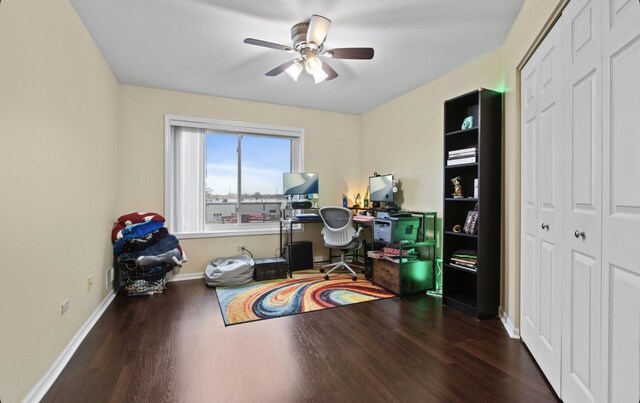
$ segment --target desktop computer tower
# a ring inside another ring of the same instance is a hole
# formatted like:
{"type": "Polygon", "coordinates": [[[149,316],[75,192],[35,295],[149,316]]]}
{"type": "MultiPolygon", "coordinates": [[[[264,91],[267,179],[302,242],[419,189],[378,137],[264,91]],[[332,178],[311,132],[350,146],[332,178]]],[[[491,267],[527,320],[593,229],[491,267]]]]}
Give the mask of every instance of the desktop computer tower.
{"type": "Polygon", "coordinates": [[[309,269],[313,269],[313,243],[309,241],[291,242],[291,251],[286,250],[290,245],[285,246],[284,257],[288,260],[291,272],[292,271],[309,269]]]}

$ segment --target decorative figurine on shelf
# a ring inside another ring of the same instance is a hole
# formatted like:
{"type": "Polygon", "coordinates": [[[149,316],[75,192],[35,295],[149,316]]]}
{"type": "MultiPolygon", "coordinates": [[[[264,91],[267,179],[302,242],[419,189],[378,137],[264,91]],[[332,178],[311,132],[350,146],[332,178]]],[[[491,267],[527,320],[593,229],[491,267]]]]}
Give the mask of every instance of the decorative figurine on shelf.
{"type": "Polygon", "coordinates": [[[357,195],[354,195],[354,200],[355,204],[352,206],[358,208],[360,207],[361,196],[360,193],[357,193],[357,195]]]}
{"type": "Polygon", "coordinates": [[[452,194],[454,198],[463,198],[464,196],[463,197],[462,187],[460,181],[461,180],[460,175],[456,177],[451,179],[451,181],[454,187],[454,193],[452,194]]]}
{"type": "Polygon", "coordinates": [[[461,225],[457,224],[453,226],[452,231],[458,233],[462,231],[461,225]]]}
{"type": "Polygon", "coordinates": [[[473,116],[467,116],[463,121],[461,128],[463,130],[469,129],[473,127],[473,116]]]}

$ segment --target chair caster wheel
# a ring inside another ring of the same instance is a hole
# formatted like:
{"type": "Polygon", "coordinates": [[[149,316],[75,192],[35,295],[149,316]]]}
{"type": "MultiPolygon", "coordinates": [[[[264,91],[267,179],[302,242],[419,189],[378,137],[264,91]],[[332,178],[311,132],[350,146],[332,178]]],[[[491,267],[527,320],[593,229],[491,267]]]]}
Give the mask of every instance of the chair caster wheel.
{"type": "Polygon", "coordinates": [[[324,275],[324,279],[327,280],[329,280],[329,276],[328,275],[324,275]]]}
{"type": "Polygon", "coordinates": [[[324,273],[325,271],[325,269],[323,268],[321,268],[319,269],[320,273],[324,273]]]}
{"type": "Polygon", "coordinates": [[[353,276],[352,279],[353,281],[357,281],[357,277],[355,276],[353,276]]]}

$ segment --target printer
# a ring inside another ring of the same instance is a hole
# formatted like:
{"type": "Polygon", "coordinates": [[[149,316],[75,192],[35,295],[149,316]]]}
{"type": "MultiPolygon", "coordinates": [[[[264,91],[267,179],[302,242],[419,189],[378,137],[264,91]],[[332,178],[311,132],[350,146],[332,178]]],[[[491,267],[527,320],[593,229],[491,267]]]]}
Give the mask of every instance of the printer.
{"type": "Polygon", "coordinates": [[[391,215],[385,212],[381,212],[374,220],[373,225],[373,235],[374,241],[388,243],[396,243],[402,241],[417,241],[417,237],[421,219],[413,216],[409,213],[399,213],[391,215]]]}

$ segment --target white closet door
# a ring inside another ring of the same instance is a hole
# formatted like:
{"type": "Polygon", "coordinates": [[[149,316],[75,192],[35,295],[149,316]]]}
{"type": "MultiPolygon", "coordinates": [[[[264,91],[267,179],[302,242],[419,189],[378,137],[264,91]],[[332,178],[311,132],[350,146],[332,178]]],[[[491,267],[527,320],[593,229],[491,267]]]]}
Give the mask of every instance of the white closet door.
{"type": "Polygon", "coordinates": [[[560,24],[557,24],[546,37],[522,72],[522,82],[524,86],[523,113],[522,172],[526,179],[523,185],[523,205],[522,270],[524,276],[521,280],[523,315],[521,335],[554,389],[560,394],[561,368],[561,287],[562,276],[559,241],[562,233],[560,200],[562,179],[561,174],[562,155],[561,104],[561,33],[560,24]]]}
{"type": "Polygon", "coordinates": [[[604,76],[611,78],[604,83],[603,138],[603,262],[602,290],[603,294],[603,365],[609,377],[603,377],[603,388],[610,402],[640,402],[640,73],[640,3],[636,0],[606,0],[603,16],[603,34],[604,76]]]}
{"type": "Polygon", "coordinates": [[[569,402],[586,402],[601,401],[601,345],[601,234],[601,209],[602,91],[601,0],[572,0],[563,13],[564,38],[566,49],[563,67],[565,73],[565,119],[567,150],[565,157],[568,168],[564,174],[567,178],[565,193],[568,207],[564,229],[563,242],[566,253],[564,272],[562,335],[563,340],[562,375],[562,399],[569,402]]]}
{"type": "Polygon", "coordinates": [[[521,338],[527,345],[532,354],[537,358],[537,337],[539,325],[539,311],[538,306],[539,284],[536,280],[539,276],[538,253],[538,189],[537,185],[538,171],[538,137],[539,63],[540,55],[536,52],[521,71],[521,197],[521,338]]]}

